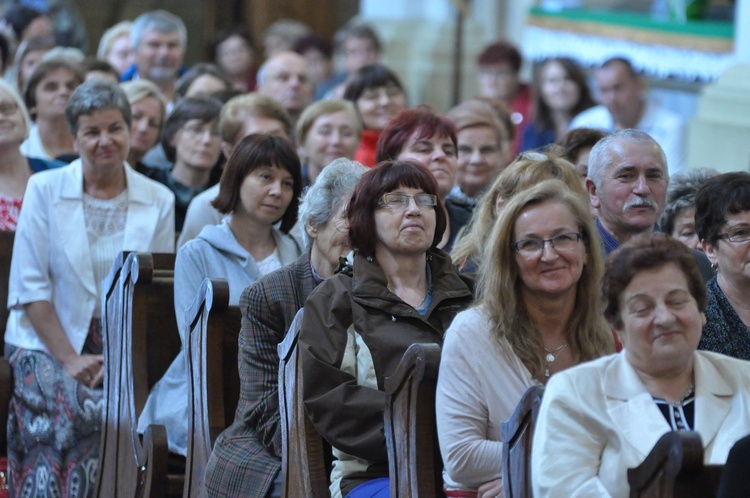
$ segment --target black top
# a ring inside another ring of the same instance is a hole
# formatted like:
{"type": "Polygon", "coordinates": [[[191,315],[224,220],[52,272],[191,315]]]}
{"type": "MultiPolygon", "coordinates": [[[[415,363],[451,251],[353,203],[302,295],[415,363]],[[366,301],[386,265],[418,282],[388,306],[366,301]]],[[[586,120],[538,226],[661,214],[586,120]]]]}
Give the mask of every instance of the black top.
{"type": "Polygon", "coordinates": [[[705,314],[706,322],[702,330],[702,337],[698,348],[704,350],[711,351],[746,360],[750,360],[750,329],[742,321],[721,289],[715,276],[707,284],[708,302],[705,314]]]}

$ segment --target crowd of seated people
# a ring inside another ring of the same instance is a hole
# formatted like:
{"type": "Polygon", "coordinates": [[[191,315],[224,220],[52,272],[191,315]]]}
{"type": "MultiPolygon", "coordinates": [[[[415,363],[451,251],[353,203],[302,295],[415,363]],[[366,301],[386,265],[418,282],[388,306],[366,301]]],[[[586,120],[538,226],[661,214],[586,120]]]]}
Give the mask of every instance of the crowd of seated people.
{"type": "Polygon", "coordinates": [[[384,428],[385,382],[411,343],[434,343],[442,348],[436,391],[437,436],[444,465],[442,480],[446,496],[488,498],[504,495],[501,422],[510,418],[527,387],[545,387],[532,458],[534,496],[627,496],[627,470],[640,464],[663,433],[690,429],[702,435],[707,463],[724,464],[734,443],[750,434],[747,392],[750,364],[750,172],[685,171],[684,121],[651,101],[636,62],[616,56],[591,69],[598,92],[590,92],[583,66],[568,57],[537,61],[530,85],[520,81],[521,52],[505,40],[488,45],[477,57],[477,94],[443,113],[426,104],[407,101],[404,80],[380,60],[385,50],[375,27],[352,20],[330,42],[299,21],[284,19],[268,27],[261,50],[244,27],[229,27],[214,38],[210,59],[186,68],[187,29],[179,16],[158,9],[112,26],[101,38],[94,61],[54,44],[54,25],[37,11],[14,12],[5,20],[9,39],[0,30],[0,53],[7,81],[0,81],[0,231],[16,231],[10,273],[5,352],[15,376],[8,425],[8,483],[12,496],[92,496],[101,434],[103,364],[101,326],[101,284],[119,251],[176,252],[174,308],[183,349],[149,395],[137,425],[164,424],[170,452],[184,457],[188,451],[187,311],[205,277],[227,280],[230,303],[242,312],[238,363],[241,389],[234,423],[218,438],[205,473],[207,496],[280,496],[283,487],[277,351],[298,311],[302,310],[298,342],[304,406],[313,426],[332,448],[331,496],[390,496],[391,486],[384,428]]]}

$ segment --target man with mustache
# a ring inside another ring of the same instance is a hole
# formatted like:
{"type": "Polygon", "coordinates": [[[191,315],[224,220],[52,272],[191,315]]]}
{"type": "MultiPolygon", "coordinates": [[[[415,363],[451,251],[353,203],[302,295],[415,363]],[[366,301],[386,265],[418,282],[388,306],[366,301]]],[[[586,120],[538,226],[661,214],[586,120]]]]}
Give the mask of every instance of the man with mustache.
{"type": "MultiPolygon", "coordinates": [[[[647,133],[633,128],[618,131],[599,140],[591,150],[586,184],[591,204],[597,211],[597,223],[604,253],[608,254],[636,235],[653,231],[666,203],[666,195],[669,178],[665,154],[659,144],[647,133]]],[[[713,276],[709,261],[703,253],[693,251],[700,270],[706,280],[713,276]]]]}
{"type": "Polygon", "coordinates": [[[187,32],[183,21],[178,17],[164,10],[155,10],[140,15],[133,23],[130,34],[131,43],[135,53],[136,63],[122,75],[121,81],[136,80],[140,78],[148,79],[157,85],[167,98],[168,102],[167,111],[171,111],[173,105],[176,80],[184,72],[183,61],[187,40],[187,32]]]}

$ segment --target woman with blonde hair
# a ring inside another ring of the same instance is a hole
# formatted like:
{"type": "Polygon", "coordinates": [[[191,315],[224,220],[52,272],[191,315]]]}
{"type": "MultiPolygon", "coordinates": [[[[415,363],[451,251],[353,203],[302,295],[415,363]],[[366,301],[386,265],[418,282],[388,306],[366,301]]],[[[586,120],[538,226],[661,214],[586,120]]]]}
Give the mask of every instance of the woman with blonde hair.
{"type": "Polygon", "coordinates": [[[444,483],[447,496],[462,496],[476,492],[478,497],[493,497],[502,494],[500,422],[510,417],[523,394],[529,387],[546,384],[551,376],[569,367],[614,352],[613,339],[597,303],[603,266],[595,225],[584,196],[559,180],[546,180],[538,185],[515,195],[505,206],[489,237],[487,256],[481,263],[475,306],[458,314],[446,333],[442,354],[436,397],[438,434],[444,465],[444,483]]]}
{"type": "Polygon", "coordinates": [[[504,170],[500,174],[491,187],[483,196],[474,212],[472,219],[460,237],[451,254],[453,261],[464,271],[475,271],[483,259],[488,237],[505,203],[516,193],[547,179],[559,179],[570,189],[583,196],[587,195],[574,168],[568,161],[556,156],[534,152],[529,152],[523,154],[504,170]]]}
{"type": "Polygon", "coordinates": [[[155,84],[145,79],[125,82],[121,85],[131,107],[132,115],[132,120],[130,132],[131,136],[131,142],[127,160],[129,165],[141,173],[145,172],[146,166],[141,162],[148,151],[157,145],[166,114],[166,99],[163,94],[155,84]]]}
{"type": "Polygon", "coordinates": [[[120,75],[127,71],[135,62],[135,53],[130,42],[130,32],[132,25],[132,21],[121,21],[105,31],[100,40],[96,56],[100,60],[106,61],[114,67],[120,75]]]}

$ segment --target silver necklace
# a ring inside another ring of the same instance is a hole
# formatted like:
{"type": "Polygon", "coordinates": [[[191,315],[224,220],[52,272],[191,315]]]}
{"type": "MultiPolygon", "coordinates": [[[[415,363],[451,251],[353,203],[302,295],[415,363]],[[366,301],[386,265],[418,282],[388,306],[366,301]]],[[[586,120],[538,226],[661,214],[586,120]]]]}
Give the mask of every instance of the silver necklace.
{"type": "Polygon", "coordinates": [[[551,351],[547,349],[547,348],[543,346],[546,353],[545,360],[547,363],[545,370],[545,377],[550,378],[550,368],[552,364],[556,359],[560,352],[568,346],[567,342],[562,345],[558,347],[551,351]]]}
{"type": "MultiPolygon", "coordinates": [[[[423,306],[429,293],[429,292],[430,291],[426,292],[423,298],[416,306],[411,306],[414,308],[418,310],[419,309],[423,306]]],[[[398,296],[395,292],[390,286],[390,284],[387,284],[387,289],[392,293],[398,297],[398,296]]]]}

